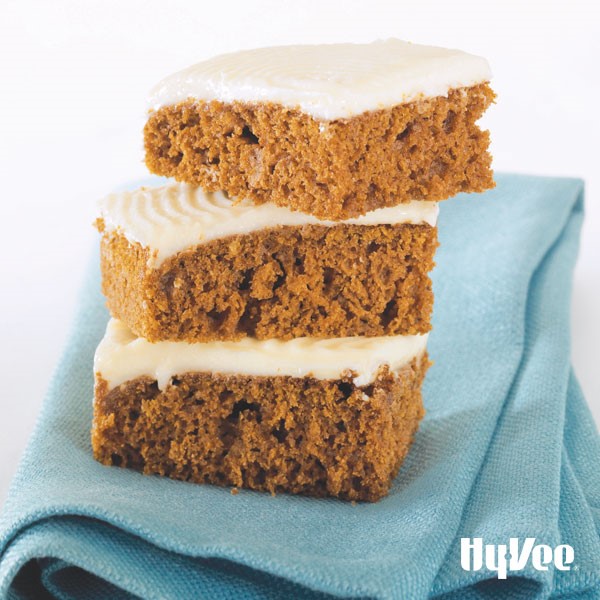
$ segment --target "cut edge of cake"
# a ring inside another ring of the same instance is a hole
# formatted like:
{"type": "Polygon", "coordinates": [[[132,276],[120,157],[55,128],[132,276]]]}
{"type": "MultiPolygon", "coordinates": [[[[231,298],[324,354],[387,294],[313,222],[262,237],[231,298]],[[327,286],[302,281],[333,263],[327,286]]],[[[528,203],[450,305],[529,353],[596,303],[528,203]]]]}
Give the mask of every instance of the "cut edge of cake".
{"type": "Polygon", "coordinates": [[[153,341],[169,339],[193,342],[240,339],[244,337],[269,338],[374,336],[425,333],[429,331],[433,300],[429,271],[433,268],[437,237],[437,204],[422,201],[374,211],[362,217],[342,222],[322,221],[305,214],[272,205],[253,206],[181,184],[112,194],[100,203],[101,257],[102,287],[111,314],[125,322],[138,335],[153,341]]]}
{"type": "Polygon", "coordinates": [[[409,449],[424,412],[420,388],[429,363],[426,350],[426,335],[410,340],[343,340],[306,340],[286,342],[251,342],[264,348],[258,357],[259,373],[251,370],[239,342],[226,345],[232,361],[213,361],[213,349],[197,349],[204,344],[169,343],[176,353],[201,352],[208,360],[175,358],[134,335],[113,319],[97,353],[95,363],[96,380],[92,442],[95,458],[104,464],[132,468],[147,474],[156,474],[187,481],[248,488],[276,493],[292,493],[373,502],[386,495],[409,449]],[[210,367],[219,364],[238,365],[238,372],[224,373],[210,367]],[[404,346],[390,365],[388,344],[404,346]],[[290,374],[299,361],[307,367],[290,374]],[[273,358],[265,364],[264,352],[273,358]]]}
{"type": "Polygon", "coordinates": [[[494,186],[488,135],[476,123],[495,96],[488,83],[491,75],[486,60],[462,52],[389,40],[372,44],[283,47],[242,52],[213,58],[163,80],[151,95],[149,116],[144,131],[147,166],[152,172],[212,190],[222,189],[257,203],[270,202],[329,219],[340,220],[415,199],[442,200],[462,192],[481,192],[494,186]]]}

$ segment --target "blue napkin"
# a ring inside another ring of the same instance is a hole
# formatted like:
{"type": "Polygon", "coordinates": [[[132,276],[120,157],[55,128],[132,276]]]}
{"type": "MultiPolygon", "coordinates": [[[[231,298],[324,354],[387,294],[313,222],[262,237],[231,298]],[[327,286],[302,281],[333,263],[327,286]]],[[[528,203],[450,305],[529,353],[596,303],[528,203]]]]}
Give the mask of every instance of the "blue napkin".
{"type": "Polygon", "coordinates": [[[597,432],[569,365],[569,296],[583,207],[583,184],[577,180],[499,174],[496,189],[481,196],[460,196],[441,204],[440,245],[434,277],[436,305],[429,350],[434,362],[424,389],[427,414],[412,449],[388,497],[375,504],[357,504],[242,491],[235,497],[226,489],[142,476],[132,471],[105,467],[92,460],[89,438],[92,410],[92,356],[107,321],[96,266],[91,270],[70,342],[53,380],[34,433],[14,481],[0,523],[0,598],[125,598],[180,599],[187,598],[268,599],[345,597],[374,598],[597,598],[600,593],[600,446],[597,432]],[[462,570],[460,538],[482,538],[484,544],[508,544],[511,537],[551,546],[570,544],[575,554],[570,570],[536,570],[533,560],[501,580],[494,569],[462,570]]]}

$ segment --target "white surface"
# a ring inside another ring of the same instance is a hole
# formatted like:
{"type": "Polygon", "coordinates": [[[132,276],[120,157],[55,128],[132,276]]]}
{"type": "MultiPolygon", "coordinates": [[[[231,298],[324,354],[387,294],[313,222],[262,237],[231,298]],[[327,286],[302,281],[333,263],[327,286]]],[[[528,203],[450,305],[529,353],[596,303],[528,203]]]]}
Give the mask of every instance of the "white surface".
{"type": "Polygon", "coordinates": [[[176,253],[202,243],[232,235],[244,234],[271,227],[315,224],[329,226],[340,224],[372,225],[410,223],[436,225],[439,210],[438,203],[429,201],[413,201],[395,206],[376,209],[359,217],[336,222],[319,219],[312,215],[267,203],[256,206],[248,200],[234,201],[221,192],[206,192],[201,188],[179,183],[174,183],[164,186],[147,188],[110,194],[99,202],[98,211],[103,220],[105,232],[118,232],[132,242],[154,251],[155,255],[148,261],[150,266],[155,266],[176,253]]]}
{"type": "Polygon", "coordinates": [[[257,102],[271,101],[293,108],[298,108],[318,119],[327,120],[350,117],[368,111],[387,108],[425,96],[445,96],[451,88],[466,87],[490,80],[490,70],[486,59],[457,50],[411,43],[395,39],[386,39],[363,44],[352,43],[273,46],[224,54],[192,65],[165,78],[152,90],[147,106],[151,110],[192,98],[206,100],[257,102]]]}
{"type": "Polygon", "coordinates": [[[133,379],[148,375],[156,380],[160,389],[165,389],[174,375],[194,371],[263,376],[313,377],[317,379],[338,379],[347,371],[353,371],[355,386],[365,386],[373,382],[381,365],[388,365],[391,371],[397,371],[425,351],[428,334],[399,336],[334,338],[329,339],[297,338],[289,340],[243,338],[238,341],[217,341],[200,344],[172,341],[153,343],[135,336],[121,321],[112,318],[107,325],[106,333],[96,352],[93,369],[108,382],[109,390],[133,379]]]}
{"type": "Polygon", "coordinates": [[[458,48],[490,59],[498,101],[484,121],[492,131],[496,169],[581,177],[588,181],[587,216],[574,286],[573,311],[573,361],[588,401],[600,422],[600,370],[597,365],[600,334],[600,201],[600,123],[598,115],[600,41],[596,1],[473,0],[401,2],[371,0],[367,5],[363,0],[219,2],[140,0],[39,1],[5,0],[0,5],[0,159],[2,182],[0,253],[0,315],[2,336],[0,438],[0,498],[4,494],[31,430],[50,377],[66,339],[86,263],[97,237],[93,227],[95,201],[120,184],[146,176],[140,145],[147,91],[163,76],[218,53],[264,45],[348,41],[365,42],[390,37],[458,48]]]}

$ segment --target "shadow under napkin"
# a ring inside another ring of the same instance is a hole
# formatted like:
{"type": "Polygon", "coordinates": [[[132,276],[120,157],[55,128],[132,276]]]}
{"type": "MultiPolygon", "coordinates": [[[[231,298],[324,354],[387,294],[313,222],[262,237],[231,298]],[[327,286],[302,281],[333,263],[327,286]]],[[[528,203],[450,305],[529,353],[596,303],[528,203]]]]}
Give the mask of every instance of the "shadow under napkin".
{"type": "Polygon", "coordinates": [[[599,531],[600,476],[598,435],[569,369],[568,333],[570,284],[582,215],[583,185],[576,180],[499,175],[497,189],[479,196],[460,196],[441,204],[439,264],[433,275],[437,302],[429,349],[434,362],[424,389],[427,414],[409,456],[388,497],[378,503],[353,506],[339,501],[268,495],[245,491],[233,497],[227,489],[182,483],[102,466],[92,460],[89,439],[93,396],[92,357],[107,320],[95,267],[90,273],[73,336],[52,383],[37,426],[14,481],[0,523],[0,598],[40,598],[42,587],[56,598],[320,598],[330,594],[352,597],[423,598],[436,594],[463,597],[546,597],[552,593],[598,595],[600,571],[599,531]],[[487,571],[471,573],[461,570],[456,541],[461,536],[483,536],[486,543],[506,543],[511,536],[528,536],[553,545],[565,540],[575,547],[575,569],[567,573],[524,571],[502,583],[487,571]],[[585,432],[585,445],[572,432],[585,432]]]}

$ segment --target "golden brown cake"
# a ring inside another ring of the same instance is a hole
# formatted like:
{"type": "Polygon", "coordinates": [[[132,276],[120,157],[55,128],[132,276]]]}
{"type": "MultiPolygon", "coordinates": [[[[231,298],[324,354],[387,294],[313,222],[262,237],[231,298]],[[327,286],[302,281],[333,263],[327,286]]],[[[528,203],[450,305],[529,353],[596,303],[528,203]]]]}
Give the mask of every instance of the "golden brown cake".
{"type": "Polygon", "coordinates": [[[333,496],[350,500],[376,501],[386,494],[410,446],[423,412],[420,387],[429,363],[425,350],[425,336],[325,340],[255,341],[199,343],[167,342],[153,344],[133,336],[121,322],[112,320],[96,355],[96,392],[92,441],[95,458],[103,463],[194,482],[318,496],[333,496]],[[218,372],[219,364],[228,372],[218,372]]]}
{"type": "Polygon", "coordinates": [[[103,463],[186,481],[267,491],[375,502],[386,495],[410,447],[424,412],[420,389],[429,364],[426,347],[433,301],[430,277],[437,241],[437,202],[460,192],[479,192],[493,187],[488,133],[476,124],[494,98],[487,61],[464,52],[389,40],[372,43],[266,48],[218,56],[164,79],[151,94],[144,133],[146,164],[152,172],[176,179],[167,185],[110,195],[100,202],[102,288],[112,317],[95,355],[95,395],[92,443],[95,458],[103,463]]]}
{"type": "Polygon", "coordinates": [[[442,200],[461,192],[480,192],[493,187],[488,132],[479,129],[477,121],[495,97],[488,84],[490,73],[486,60],[462,52],[390,40],[368,44],[347,44],[266,48],[219,56],[162,80],[151,96],[144,134],[147,166],[152,172],[212,190],[219,190],[260,203],[270,202],[333,220],[346,219],[379,208],[417,199],[442,200]]]}
{"type": "Polygon", "coordinates": [[[267,338],[375,336],[424,333],[429,331],[433,300],[429,275],[437,242],[437,205],[427,202],[416,202],[374,212],[349,222],[322,222],[316,218],[270,204],[257,207],[247,202],[234,203],[219,193],[210,194],[183,184],[177,184],[112,195],[101,201],[99,227],[103,232],[101,251],[102,287],[112,316],[121,319],[137,335],[152,341],[167,340],[206,341],[239,339],[243,337],[267,338]]]}

